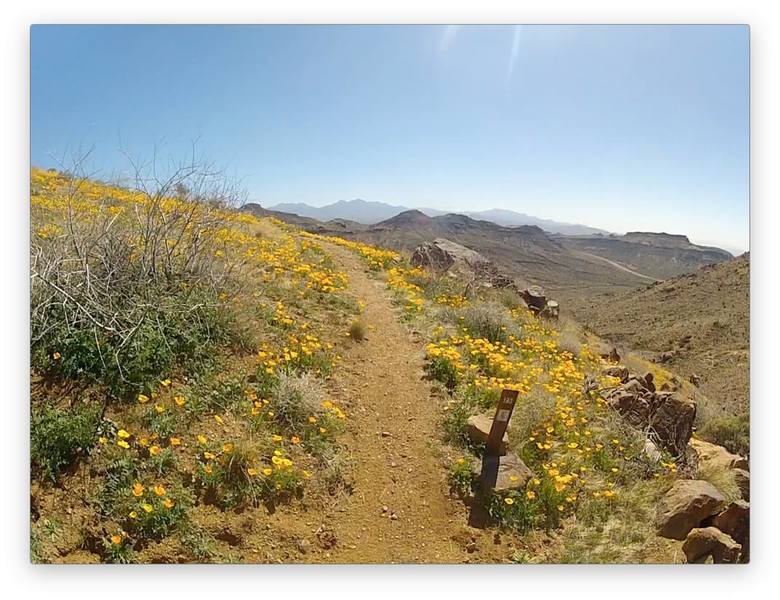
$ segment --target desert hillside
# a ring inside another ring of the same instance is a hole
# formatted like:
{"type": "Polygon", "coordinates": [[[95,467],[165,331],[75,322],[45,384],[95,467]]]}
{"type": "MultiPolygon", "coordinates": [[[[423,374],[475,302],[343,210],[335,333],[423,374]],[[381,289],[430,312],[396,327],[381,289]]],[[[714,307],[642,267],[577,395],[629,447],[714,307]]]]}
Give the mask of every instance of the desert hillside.
{"type": "Polygon", "coordinates": [[[595,332],[619,344],[645,351],[653,359],[667,365],[686,378],[698,381],[699,388],[708,398],[713,411],[726,414],[747,414],[749,407],[749,283],[750,261],[748,253],[736,258],[701,268],[694,272],[673,278],[625,293],[590,297],[569,298],[567,305],[577,319],[595,332]]]}
{"type": "MultiPolygon", "coordinates": [[[[502,273],[508,263],[480,255],[482,247],[522,256],[514,265],[537,265],[536,273],[564,274],[570,254],[536,227],[506,228],[456,215],[432,219],[414,211],[400,214],[370,234],[420,244],[409,259],[394,250],[335,235],[308,231],[265,214],[234,210],[227,187],[210,173],[190,173],[152,189],[112,185],[51,170],[31,172],[31,559],[35,562],[73,563],[296,562],[349,563],[736,562],[749,560],[749,469],[747,459],[693,436],[698,402],[695,386],[679,383],[672,361],[656,365],[611,346],[569,319],[559,320],[558,303],[502,273]],[[473,241],[475,248],[432,237],[442,230],[473,241]],[[498,421],[509,423],[505,436],[490,433],[498,421]],[[514,413],[501,407],[516,397],[514,413]]],[[[694,275],[686,296],[706,302],[694,275]]],[[[664,332],[664,321],[645,324],[664,332]]]]}
{"type": "Polygon", "coordinates": [[[393,249],[408,255],[418,244],[440,237],[452,240],[482,253],[509,274],[528,284],[542,285],[566,300],[586,295],[625,291],[641,287],[651,282],[694,270],[702,266],[730,258],[731,254],[719,249],[691,244],[685,236],[649,233],[630,233],[623,236],[608,235],[570,236],[547,233],[536,225],[508,226],[459,214],[445,214],[432,217],[419,210],[408,210],[376,224],[367,225],[344,219],[338,219],[322,222],[310,217],[264,209],[256,204],[248,204],[243,209],[254,214],[272,216],[315,233],[339,236],[393,249]]]}
{"type": "Polygon", "coordinates": [[[658,279],[664,279],[689,272],[708,264],[713,264],[732,258],[731,254],[721,249],[693,244],[683,235],[673,235],[662,233],[630,232],[622,236],[615,235],[569,236],[560,238],[563,245],[586,253],[595,255],[615,262],[626,267],[658,279]]]}

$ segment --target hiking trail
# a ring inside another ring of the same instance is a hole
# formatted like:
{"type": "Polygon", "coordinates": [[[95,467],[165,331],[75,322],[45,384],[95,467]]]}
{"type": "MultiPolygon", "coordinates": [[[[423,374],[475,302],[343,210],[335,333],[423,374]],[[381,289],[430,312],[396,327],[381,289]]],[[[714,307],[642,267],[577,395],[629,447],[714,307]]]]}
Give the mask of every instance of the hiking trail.
{"type": "Polygon", "coordinates": [[[468,508],[460,501],[449,497],[444,460],[440,453],[438,417],[442,408],[431,395],[430,384],[423,379],[424,344],[399,321],[399,309],[394,307],[384,281],[370,278],[361,259],[347,249],[328,243],[322,243],[339,268],[349,275],[351,291],[366,304],[361,317],[367,326],[366,340],[354,343],[345,353],[336,378],[338,400],[345,403],[349,413],[348,445],[354,458],[353,491],[344,508],[335,508],[326,519],[339,541],[324,561],[365,563],[410,562],[452,563],[507,560],[513,551],[497,534],[468,526],[468,508]]]}

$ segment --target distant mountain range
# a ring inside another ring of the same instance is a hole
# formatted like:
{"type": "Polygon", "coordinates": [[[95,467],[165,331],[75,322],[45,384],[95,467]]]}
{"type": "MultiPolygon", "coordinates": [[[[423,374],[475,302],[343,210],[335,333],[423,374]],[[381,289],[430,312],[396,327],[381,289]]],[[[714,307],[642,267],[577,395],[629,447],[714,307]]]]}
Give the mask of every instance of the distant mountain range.
{"type": "MultiPolygon", "coordinates": [[[[281,203],[267,208],[273,211],[282,212],[315,219],[324,223],[335,219],[346,220],[369,225],[379,223],[411,209],[403,206],[356,199],[348,201],[341,201],[321,207],[315,207],[302,203],[281,203]]],[[[483,220],[507,227],[529,225],[536,226],[548,232],[566,235],[577,235],[604,234],[609,233],[604,230],[578,224],[573,224],[544,219],[505,209],[490,209],[482,211],[469,211],[460,213],[477,220],[483,220]]],[[[422,208],[417,210],[431,217],[441,216],[448,213],[436,209],[422,208]]]]}
{"type": "Polygon", "coordinates": [[[296,208],[289,205],[276,206],[276,210],[266,209],[256,204],[248,204],[242,209],[260,216],[272,216],[310,231],[328,235],[335,235],[397,250],[407,254],[420,243],[438,238],[446,238],[479,252],[493,261],[506,272],[526,282],[542,285],[562,296],[624,291],[731,258],[730,254],[721,250],[692,244],[686,236],[646,232],[632,232],[625,235],[610,234],[568,235],[546,232],[538,225],[507,226],[461,214],[443,214],[432,217],[419,210],[406,210],[376,224],[365,224],[349,218],[333,218],[326,221],[290,212],[296,208]]]}

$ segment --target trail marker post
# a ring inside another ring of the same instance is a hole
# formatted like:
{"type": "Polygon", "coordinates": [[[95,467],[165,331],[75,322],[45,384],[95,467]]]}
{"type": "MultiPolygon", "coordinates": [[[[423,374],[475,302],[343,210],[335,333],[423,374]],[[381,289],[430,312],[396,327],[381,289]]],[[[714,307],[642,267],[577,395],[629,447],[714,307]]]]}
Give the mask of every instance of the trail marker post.
{"type": "Polygon", "coordinates": [[[486,454],[497,456],[500,454],[500,448],[502,440],[508,426],[518,395],[518,390],[503,389],[497,406],[496,411],[488,437],[486,444],[486,454]]]}
{"type": "Polygon", "coordinates": [[[497,406],[496,411],[487,440],[482,462],[480,478],[484,490],[495,488],[498,477],[498,473],[501,462],[501,445],[518,396],[518,390],[503,389],[497,406]]]}

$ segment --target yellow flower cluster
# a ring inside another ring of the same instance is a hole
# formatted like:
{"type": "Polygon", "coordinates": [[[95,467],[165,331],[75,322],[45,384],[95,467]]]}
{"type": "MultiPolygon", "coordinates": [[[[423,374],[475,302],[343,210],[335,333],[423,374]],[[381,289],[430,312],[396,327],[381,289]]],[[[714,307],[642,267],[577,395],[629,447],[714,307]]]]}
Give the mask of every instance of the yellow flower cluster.
{"type": "Polygon", "coordinates": [[[422,312],[424,305],[423,290],[417,285],[408,281],[409,276],[424,275],[424,272],[418,268],[411,269],[399,267],[392,267],[387,272],[387,285],[401,299],[405,311],[409,313],[417,313],[422,312]]]}
{"type": "Polygon", "coordinates": [[[368,264],[370,268],[377,270],[386,268],[391,264],[400,260],[400,255],[396,252],[371,246],[357,241],[349,240],[335,236],[328,236],[307,232],[302,232],[301,235],[311,239],[317,239],[329,242],[359,253],[365,260],[368,264]]]}
{"type": "Polygon", "coordinates": [[[453,308],[461,308],[469,305],[469,301],[465,296],[461,295],[456,295],[440,294],[433,299],[438,304],[443,306],[447,306],[453,308]]]}

